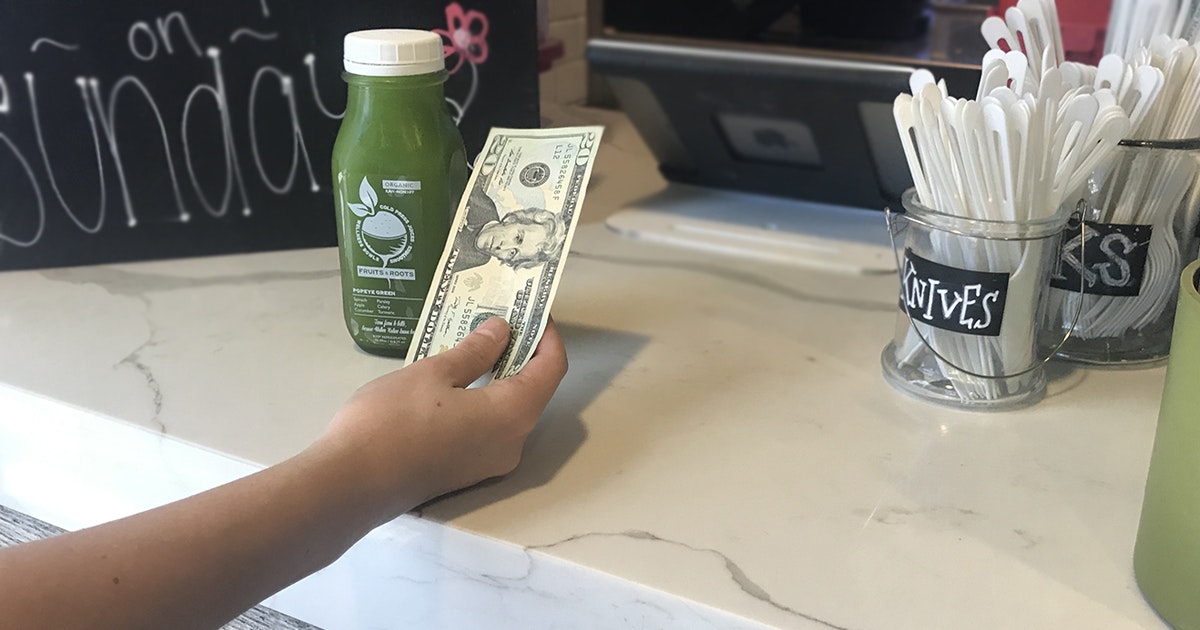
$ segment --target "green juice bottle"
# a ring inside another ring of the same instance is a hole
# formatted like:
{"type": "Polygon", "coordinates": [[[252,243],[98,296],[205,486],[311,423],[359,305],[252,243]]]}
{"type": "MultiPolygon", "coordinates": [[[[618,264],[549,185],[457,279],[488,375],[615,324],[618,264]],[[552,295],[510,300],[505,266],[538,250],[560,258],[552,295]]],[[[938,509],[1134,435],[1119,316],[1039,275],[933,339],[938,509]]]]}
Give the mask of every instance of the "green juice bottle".
{"type": "Polygon", "coordinates": [[[441,37],[431,32],[401,28],[352,32],[344,37],[344,77],[348,85],[347,107],[332,153],[332,170],[337,217],[344,319],[351,337],[365,352],[392,357],[405,357],[467,179],[467,167],[464,144],[445,102],[443,85],[447,77],[441,37]]]}
{"type": "Polygon", "coordinates": [[[1178,630],[1200,630],[1200,386],[1200,295],[1200,260],[1196,260],[1182,272],[1166,375],[1154,442],[1148,469],[1141,515],[1134,548],[1133,565],[1138,585],[1145,597],[1165,621],[1178,630]]]}

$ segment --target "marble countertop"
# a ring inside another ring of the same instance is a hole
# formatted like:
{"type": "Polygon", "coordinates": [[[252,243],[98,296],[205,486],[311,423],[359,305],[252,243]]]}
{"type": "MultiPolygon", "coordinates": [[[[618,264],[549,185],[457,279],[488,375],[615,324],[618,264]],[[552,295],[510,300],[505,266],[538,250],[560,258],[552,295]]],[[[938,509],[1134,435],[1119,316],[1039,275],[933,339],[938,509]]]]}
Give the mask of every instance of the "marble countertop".
{"type": "MultiPolygon", "coordinates": [[[[522,464],[512,475],[442,499],[374,533],[339,563],[282,595],[277,609],[329,628],[366,627],[364,609],[379,627],[472,627],[472,622],[425,604],[426,617],[405,617],[396,605],[369,605],[364,575],[395,573],[419,556],[430,566],[380,592],[380,602],[404,592],[447,602],[476,597],[480,610],[521,610],[510,627],[963,628],[1164,627],[1137,591],[1131,556],[1165,369],[1106,371],[1052,366],[1049,397],[1027,410],[985,414],[955,411],[906,398],[883,382],[878,356],[894,331],[896,286],[892,276],[851,276],[716,257],[628,239],[605,229],[603,219],[624,204],[663,186],[644,147],[626,121],[611,113],[564,110],[549,113],[552,126],[599,118],[609,126],[580,227],[553,310],[570,353],[571,371],[529,441],[522,464]]],[[[400,364],[357,352],[343,329],[334,249],[0,273],[0,502],[68,528],[155,504],[285,458],[308,444],[356,386],[400,364]],[[80,473],[123,507],[80,507],[50,486],[28,486],[33,470],[95,460],[80,473]],[[60,458],[24,456],[20,440],[68,444],[60,458]],[[166,490],[130,498],[139,480],[164,475],[183,480],[166,490]],[[61,425],[41,419],[57,413],[75,414],[61,425]],[[91,430],[109,432],[91,441],[78,438],[91,430]]]]}

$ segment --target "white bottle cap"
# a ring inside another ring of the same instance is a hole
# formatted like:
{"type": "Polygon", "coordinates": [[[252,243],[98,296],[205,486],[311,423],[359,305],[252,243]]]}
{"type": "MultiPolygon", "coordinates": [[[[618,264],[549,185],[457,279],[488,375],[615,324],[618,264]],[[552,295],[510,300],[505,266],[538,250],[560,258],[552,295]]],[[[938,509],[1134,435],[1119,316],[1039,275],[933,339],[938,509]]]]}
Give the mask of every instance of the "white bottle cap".
{"type": "Polygon", "coordinates": [[[405,29],[378,29],[352,32],[344,37],[344,68],[349,73],[368,76],[405,76],[431,73],[445,69],[444,51],[441,36],[428,31],[405,29]]]}

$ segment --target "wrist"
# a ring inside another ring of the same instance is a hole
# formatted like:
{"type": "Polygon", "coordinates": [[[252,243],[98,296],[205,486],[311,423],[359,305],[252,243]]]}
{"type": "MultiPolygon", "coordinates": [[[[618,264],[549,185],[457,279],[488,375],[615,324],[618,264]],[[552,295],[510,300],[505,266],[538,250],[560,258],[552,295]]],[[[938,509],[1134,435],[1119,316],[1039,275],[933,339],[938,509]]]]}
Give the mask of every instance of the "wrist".
{"type": "Polygon", "coordinates": [[[329,501],[360,517],[368,530],[393,519],[423,502],[426,498],[417,486],[412,472],[405,468],[405,459],[401,453],[387,452],[384,443],[344,431],[327,432],[298,456],[310,461],[318,472],[314,475],[330,494],[329,501]]]}

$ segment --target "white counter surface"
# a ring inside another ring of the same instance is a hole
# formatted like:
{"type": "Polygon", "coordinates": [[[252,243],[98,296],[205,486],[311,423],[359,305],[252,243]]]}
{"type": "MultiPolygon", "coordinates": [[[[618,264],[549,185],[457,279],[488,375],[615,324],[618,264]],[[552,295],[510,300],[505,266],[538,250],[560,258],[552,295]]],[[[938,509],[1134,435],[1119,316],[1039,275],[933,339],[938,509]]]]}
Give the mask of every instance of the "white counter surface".
{"type": "MultiPolygon", "coordinates": [[[[528,443],[522,465],[509,477],[445,498],[376,532],[335,565],[267,603],[326,628],[409,627],[755,627],[877,629],[906,628],[1163,628],[1136,588],[1130,560],[1165,369],[1106,371],[1054,367],[1049,397],[1030,409],[987,414],[954,411],[909,399],[883,383],[878,355],[892,334],[896,309],[894,277],[852,276],[749,263],[634,241],[605,230],[602,219],[622,205],[663,185],[640,141],[621,117],[591,113],[610,124],[581,225],[553,310],[572,362],[570,372],[528,443]]],[[[399,365],[355,350],[341,323],[336,252],[323,249],[0,274],[0,502],[69,529],[154,505],[280,460],[307,445],[356,386],[399,365]]],[[[549,124],[573,123],[579,112],[555,112],[549,124]]]]}

